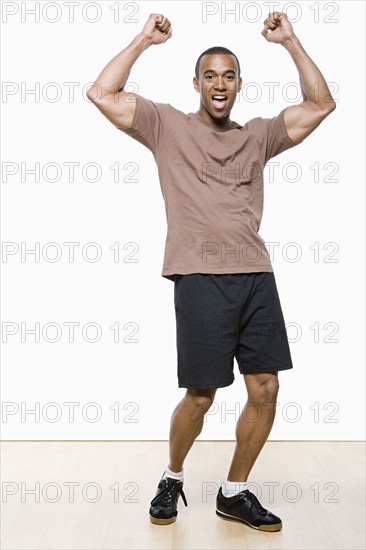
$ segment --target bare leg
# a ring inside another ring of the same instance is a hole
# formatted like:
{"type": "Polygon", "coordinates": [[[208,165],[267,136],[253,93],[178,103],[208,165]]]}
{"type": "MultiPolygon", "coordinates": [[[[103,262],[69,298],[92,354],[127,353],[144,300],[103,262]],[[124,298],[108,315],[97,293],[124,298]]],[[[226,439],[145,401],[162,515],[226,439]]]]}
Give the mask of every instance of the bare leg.
{"type": "Polygon", "coordinates": [[[195,440],[202,430],[204,417],[205,414],[212,404],[217,389],[187,389],[186,394],[173,411],[170,428],[170,449],[169,447],[170,461],[168,466],[173,472],[178,472],[182,470],[184,461],[195,440]]]}
{"type": "Polygon", "coordinates": [[[248,396],[248,400],[239,418],[236,428],[236,439],[237,441],[228,476],[227,481],[247,481],[248,476],[259,454],[267,439],[272,427],[276,411],[276,400],[279,388],[278,373],[272,373],[250,374],[244,375],[244,380],[247,388],[248,396]]]}

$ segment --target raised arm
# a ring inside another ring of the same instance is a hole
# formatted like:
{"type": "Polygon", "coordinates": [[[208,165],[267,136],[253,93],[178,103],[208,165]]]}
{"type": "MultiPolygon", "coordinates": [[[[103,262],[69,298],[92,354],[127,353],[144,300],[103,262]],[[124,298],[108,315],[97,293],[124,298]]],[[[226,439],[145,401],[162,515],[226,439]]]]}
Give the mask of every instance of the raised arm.
{"type": "Polygon", "coordinates": [[[143,29],[133,40],[129,45],[112,59],[102,71],[94,83],[87,91],[87,96],[98,108],[115,126],[122,129],[131,127],[136,104],[132,94],[123,90],[126,83],[132,66],[144,50],[145,51],[150,45],[165,43],[172,35],[172,29],[170,21],[161,14],[150,14],[150,15],[143,29]]]}
{"type": "Polygon", "coordinates": [[[264,21],[264,27],[262,34],[268,42],[278,43],[283,45],[290,54],[298,70],[303,97],[303,102],[297,105],[290,106],[286,108],[284,116],[285,123],[289,136],[295,141],[301,141],[309,135],[336,107],[336,105],[325,80],[321,72],[306,52],[294,32],[291,24],[288,20],[286,14],[276,11],[271,13],[264,21]]]}

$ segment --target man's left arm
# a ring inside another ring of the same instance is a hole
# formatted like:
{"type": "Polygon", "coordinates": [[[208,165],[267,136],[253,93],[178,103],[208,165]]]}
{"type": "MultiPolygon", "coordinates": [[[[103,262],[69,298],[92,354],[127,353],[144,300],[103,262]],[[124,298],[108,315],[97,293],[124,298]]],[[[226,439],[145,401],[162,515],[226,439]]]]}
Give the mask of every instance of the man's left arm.
{"type": "Polygon", "coordinates": [[[288,20],[286,14],[274,11],[264,21],[264,27],[262,34],[268,42],[278,43],[284,46],[290,54],[298,70],[303,97],[303,102],[297,105],[287,107],[284,114],[284,121],[290,138],[296,142],[300,142],[305,138],[336,108],[336,104],[332,96],[325,80],[321,72],[305,51],[294,32],[291,24],[288,20]]]}

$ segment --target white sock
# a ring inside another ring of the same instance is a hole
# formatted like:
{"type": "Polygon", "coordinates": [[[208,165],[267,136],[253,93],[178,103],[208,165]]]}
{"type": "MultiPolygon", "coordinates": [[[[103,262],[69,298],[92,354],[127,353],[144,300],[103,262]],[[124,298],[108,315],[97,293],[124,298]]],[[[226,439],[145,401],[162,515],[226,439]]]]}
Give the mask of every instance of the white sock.
{"type": "Polygon", "coordinates": [[[234,496],[240,492],[246,489],[249,484],[248,482],[242,482],[224,481],[221,485],[223,495],[230,498],[234,496]]]}
{"type": "Polygon", "coordinates": [[[184,470],[183,468],[181,472],[174,472],[167,466],[162,476],[162,480],[164,478],[169,477],[183,481],[184,475],[184,470]]]}

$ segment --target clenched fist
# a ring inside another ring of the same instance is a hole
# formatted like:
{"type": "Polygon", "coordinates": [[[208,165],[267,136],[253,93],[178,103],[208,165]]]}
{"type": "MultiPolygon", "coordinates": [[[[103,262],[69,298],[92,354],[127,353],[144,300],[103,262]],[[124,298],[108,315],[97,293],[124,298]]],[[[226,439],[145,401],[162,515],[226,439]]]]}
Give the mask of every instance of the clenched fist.
{"type": "Polygon", "coordinates": [[[285,13],[274,11],[276,12],[270,12],[268,16],[264,21],[264,28],[261,33],[265,37],[268,42],[278,43],[282,43],[286,40],[294,36],[293,28],[287,17],[285,13]]]}
{"type": "Polygon", "coordinates": [[[166,42],[172,35],[172,28],[169,19],[161,14],[150,14],[150,15],[142,31],[148,39],[151,44],[160,44],[166,42]]]}

